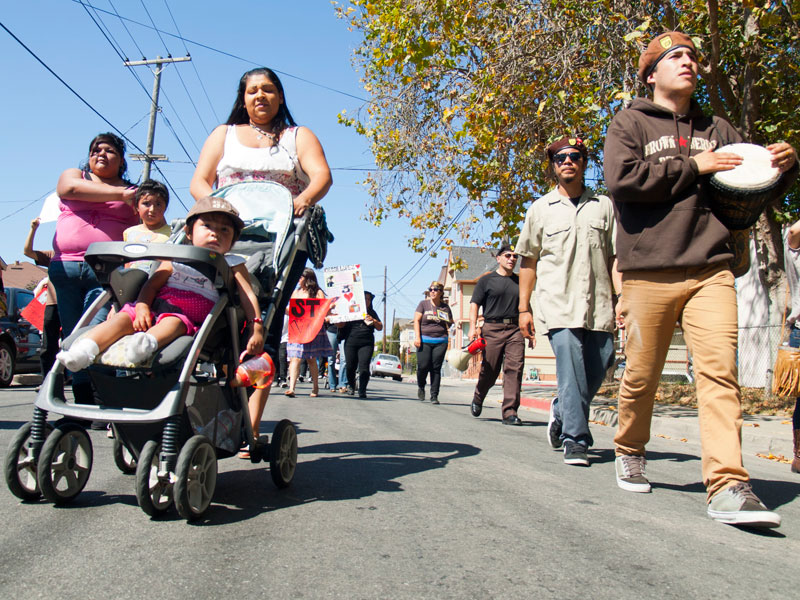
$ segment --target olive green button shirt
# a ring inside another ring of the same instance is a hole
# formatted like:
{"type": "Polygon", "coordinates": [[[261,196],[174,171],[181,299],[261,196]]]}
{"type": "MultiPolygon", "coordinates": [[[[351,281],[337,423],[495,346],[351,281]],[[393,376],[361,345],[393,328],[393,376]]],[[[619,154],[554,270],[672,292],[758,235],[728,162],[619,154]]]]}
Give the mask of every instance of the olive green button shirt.
{"type": "Polygon", "coordinates": [[[557,328],[583,328],[596,331],[613,331],[612,286],[609,270],[615,251],[616,225],[612,202],[607,196],[593,194],[591,190],[584,190],[577,207],[556,189],[534,201],[528,210],[515,251],[520,255],[537,261],[533,303],[537,327],[542,333],[557,328]]]}

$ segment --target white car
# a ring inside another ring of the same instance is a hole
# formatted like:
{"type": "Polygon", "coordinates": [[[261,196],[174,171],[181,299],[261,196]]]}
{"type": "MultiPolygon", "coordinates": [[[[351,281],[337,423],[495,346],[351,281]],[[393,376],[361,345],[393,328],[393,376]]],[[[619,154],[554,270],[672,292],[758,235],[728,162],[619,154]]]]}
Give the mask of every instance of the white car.
{"type": "Polygon", "coordinates": [[[377,376],[383,377],[388,376],[399,382],[402,378],[402,365],[399,358],[395,355],[383,354],[379,354],[372,358],[370,365],[370,375],[377,376]]]}

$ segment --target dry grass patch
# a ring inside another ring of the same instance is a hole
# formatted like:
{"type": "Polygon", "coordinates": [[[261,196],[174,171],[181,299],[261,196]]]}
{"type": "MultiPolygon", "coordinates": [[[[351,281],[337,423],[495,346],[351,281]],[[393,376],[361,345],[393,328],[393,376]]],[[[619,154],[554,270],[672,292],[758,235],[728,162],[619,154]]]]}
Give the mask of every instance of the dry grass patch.
{"type": "MultiPolygon", "coordinates": [[[[781,397],[765,394],[763,388],[742,388],[742,409],[745,414],[756,415],[767,415],[790,416],[794,408],[795,398],[781,397]]],[[[694,384],[672,383],[665,382],[660,385],[656,394],[656,402],[661,404],[676,405],[693,408],[697,406],[695,388],[694,384]]],[[[603,384],[597,394],[614,400],[618,396],[619,382],[603,384]]]]}

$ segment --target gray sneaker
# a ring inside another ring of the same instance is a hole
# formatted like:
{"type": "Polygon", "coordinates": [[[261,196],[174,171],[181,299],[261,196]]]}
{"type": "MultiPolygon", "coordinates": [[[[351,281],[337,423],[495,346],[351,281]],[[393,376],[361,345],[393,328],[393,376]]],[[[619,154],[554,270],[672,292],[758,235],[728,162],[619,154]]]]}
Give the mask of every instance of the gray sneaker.
{"type": "Polygon", "coordinates": [[[714,495],[708,506],[707,513],[710,518],[728,524],[762,528],[778,528],[781,523],[780,515],[767,509],[766,507],[754,493],[749,483],[739,482],[714,495]]]}
{"type": "Polygon", "coordinates": [[[424,402],[425,400],[425,389],[423,388],[418,387],[418,393],[417,395],[419,400],[424,402]]]}
{"type": "Polygon", "coordinates": [[[564,463],[569,465],[582,466],[589,466],[589,461],[587,453],[587,448],[582,444],[567,439],[564,443],[564,463]]]}
{"type": "Polygon", "coordinates": [[[548,442],[551,448],[556,449],[561,448],[562,444],[561,436],[562,430],[562,423],[554,413],[554,406],[558,398],[554,398],[551,402],[550,406],[548,423],[547,428],[547,432],[548,442]]]}
{"type": "Polygon", "coordinates": [[[616,456],[615,464],[617,485],[622,489],[631,492],[648,493],[652,490],[650,484],[645,475],[646,460],[643,456],[631,455],[616,456]]]}

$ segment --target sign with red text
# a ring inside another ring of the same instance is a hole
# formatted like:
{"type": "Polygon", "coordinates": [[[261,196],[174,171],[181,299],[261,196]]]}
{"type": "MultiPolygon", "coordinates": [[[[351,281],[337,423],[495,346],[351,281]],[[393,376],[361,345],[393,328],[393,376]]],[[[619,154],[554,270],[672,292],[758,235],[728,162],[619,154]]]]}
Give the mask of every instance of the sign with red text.
{"type": "Polygon", "coordinates": [[[47,299],[47,288],[43,286],[39,292],[20,313],[23,318],[25,319],[40,331],[43,331],[45,306],[47,299]]]}
{"type": "Polygon", "coordinates": [[[306,344],[312,342],[322,328],[326,316],[335,298],[291,298],[289,304],[288,342],[296,344],[306,344]]]}
{"type": "Polygon", "coordinates": [[[367,316],[363,282],[360,265],[346,265],[348,266],[330,267],[324,269],[324,292],[330,297],[338,297],[331,311],[330,318],[331,323],[338,323],[363,320],[367,316]]]}

